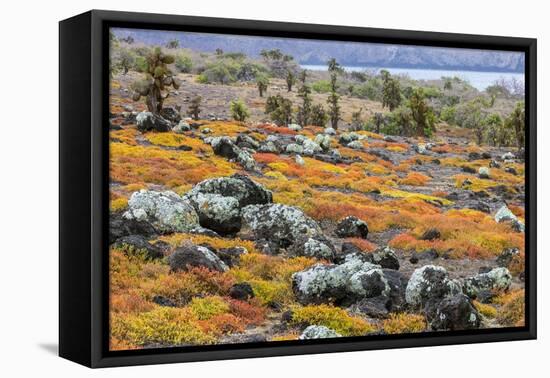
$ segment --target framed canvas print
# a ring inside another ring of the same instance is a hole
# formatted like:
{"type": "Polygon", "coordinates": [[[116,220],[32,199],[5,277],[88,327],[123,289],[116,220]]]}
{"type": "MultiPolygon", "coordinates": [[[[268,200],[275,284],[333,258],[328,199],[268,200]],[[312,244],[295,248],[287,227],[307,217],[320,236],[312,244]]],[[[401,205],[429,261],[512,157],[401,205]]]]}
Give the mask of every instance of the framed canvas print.
{"type": "Polygon", "coordinates": [[[531,339],[536,338],[536,41],[532,39],[101,11],[92,11],[60,22],[60,356],[91,367],[96,367],[531,339]]]}

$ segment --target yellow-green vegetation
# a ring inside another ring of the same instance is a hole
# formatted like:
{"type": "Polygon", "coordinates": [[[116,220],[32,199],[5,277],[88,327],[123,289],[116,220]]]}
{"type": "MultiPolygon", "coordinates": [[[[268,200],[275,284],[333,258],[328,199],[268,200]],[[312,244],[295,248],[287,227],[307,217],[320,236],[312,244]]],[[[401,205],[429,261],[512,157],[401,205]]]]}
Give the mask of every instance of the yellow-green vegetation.
{"type": "Polygon", "coordinates": [[[487,304],[482,303],[478,301],[474,301],[473,303],[475,307],[478,311],[479,313],[488,318],[493,318],[497,316],[497,310],[494,306],[487,304]]]}
{"type": "Polygon", "coordinates": [[[389,318],[383,321],[382,328],[386,333],[391,334],[416,333],[426,330],[427,325],[424,316],[415,314],[403,313],[398,313],[396,314],[390,314],[389,318]]]}
{"type": "Polygon", "coordinates": [[[190,301],[189,307],[192,313],[197,319],[202,320],[207,320],[215,316],[223,314],[229,312],[229,306],[223,299],[219,297],[213,296],[214,297],[198,298],[194,298],[190,301]]]}
{"type": "Polygon", "coordinates": [[[375,327],[363,319],[358,317],[349,315],[344,309],[329,305],[313,305],[311,306],[299,307],[293,308],[292,317],[292,322],[297,325],[321,325],[330,328],[344,336],[361,336],[375,331],[375,327]]]}
{"type": "Polygon", "coordinates": [[[499,296],[493,301],[501,306],[498,310],[496,319],[503,325],[511,327],[519,327],[525,325],[525,290],[516,290],[499,296]]]}

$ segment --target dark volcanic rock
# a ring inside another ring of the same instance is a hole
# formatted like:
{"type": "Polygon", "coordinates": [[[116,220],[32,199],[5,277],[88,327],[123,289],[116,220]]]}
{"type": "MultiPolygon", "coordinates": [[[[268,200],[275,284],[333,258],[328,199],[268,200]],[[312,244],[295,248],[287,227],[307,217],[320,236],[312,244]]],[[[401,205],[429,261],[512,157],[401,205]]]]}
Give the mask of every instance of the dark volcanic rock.
{"type": "Polygon", "coordinates": [[[114,247],[123,249],[126,253],[131,254],[139,254],[143,253],[147,258],[152,259],[164,257],[163,256],[162,250],[156,246],[151,244],[144,236],[140,235],[132,235],[128,236],[125,236],[118,239],[116,241],[113,245],[114,247]]]}
{"type": "Polygon", "coordinates": [[[221,248],[216,251],[217,256],[227,265],[231,267],[238,263],[241,255],[249,253],[245,247],[241,247],[237,246],[238,247],[226,248],[221,248]]]}
{"type": "Polygon", "coordinates": [[[358,313],[374,318],[387,318],[389,315],[389,311],[391,304],[391,300],[386,296],[382,295],[377,297],[363,299],[351,306],[350,311],[358,313]]]}
{"type": "Polygon", "coordinates": [[[462,289],[458,282],[449,279],[447,271],[442,266],[427,265],[415,270],[411,276],[406,288],[406,301],[411,307],[422,308],[430,301],[438,301],[444,298],[460,293],[462,289]]]}
{"type": "Polygon", "coordinates": [[[517,248],[507,248],[502,251],[500,255],[496,258],[496,262],[499,267],[509,268],[509,266],[514,258],[514,257],[519,255],[519,249],[517,248]]]}
{"type": "Polygon", "coordinates": [[[436,228],[430,228],[423,233],[420,239],[423,240],[431,240],[440,239],[441,235],[440,231],[436,228]]]}
{"type": "Polygon", "coordinates": [[[123,237],[131,235],[139,235],[150,238],[158,234],[156,230],[149,222],[135,219],[125,219],[122,212],[117,212],[110,215],[110,230],[109,241],[112,243],[123,237]]]}
{"type": "Polygon", "coordinates": [[[336,235],[342,238],[349,237],[356,237],[367,238],[369,230],[366,222],[354,216],[348,216],[339,222],[335,231],[336,235]]]}
{"type": "Polygon", "coordinates": [[[481,319],[480,315],[473,305],[468,297],[462,294],[460,294],[444,299],[436,305],[437,304],[429,304],[436,309],[427,308],[426,313],[430,326],[433,330],[462,330],[475,329],[479,328],[481,319]]]}
{"type": "Polygon", "coordinates": [[[379,248],[371,254],[372,258],[372,262],[379,265],[383,268],[398,270],[400,266],[399,261],[395,253],[391,248],[386,246],[386,247],[379,248]]]}
{"type": "Polygon", "coordinates": [[[181,116],[179,112],[176,108],[172,107],[165,107],[160,111],[160,115],[165,119],[173,123],[173,124],[177,124],[181,119],[181,116]]]}
{"type": "Polygon", "coordinates": [[[143,131],[141,132],[150,131],[165,132],[170,131],[172,126],[170,122],[162,117],[153,113],[144,111],[140,113],[136,116],[136,122],[138,130],[143,131]]]}
{"type": "Polygon", "coordinates": [[[243,300],[247,300],[254,297],[254,293],[252,287],[249,283],[245,282],[235,284],[230,288],[229,292],[229,296],[234,299],[243,300]]]}
{"type": "Polygon", "coordinates": [[[173,254],[168,257],[168,262],[172,271],[185,271],[192,267],[204,267],[211,270],[218,271],[226,271],[228,268],[226,264],[208,248],[202,246],[190,245],[185,245],[175,250],[173,254]]]}

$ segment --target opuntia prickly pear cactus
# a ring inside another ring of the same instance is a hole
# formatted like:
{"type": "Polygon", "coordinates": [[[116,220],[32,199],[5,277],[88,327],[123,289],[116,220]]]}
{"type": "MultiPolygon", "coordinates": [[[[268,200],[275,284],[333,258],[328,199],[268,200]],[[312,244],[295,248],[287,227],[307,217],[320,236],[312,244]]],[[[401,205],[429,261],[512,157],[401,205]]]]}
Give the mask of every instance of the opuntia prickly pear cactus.
{"type": "Polygon", "coordinates": [[[164,92],[170,86],[177,90],[180,86],[179,81],[167,65],[174,63],[175,59],[173,55],[163,53],[159,46],[151,52],[147,58],[147,68],[144,79],[134,83],[133,101],[138,101],[144,96],[148,110],[154,114],[159,114],[163,106],[164,100],[169,96],[168,92],[164,92]]]}

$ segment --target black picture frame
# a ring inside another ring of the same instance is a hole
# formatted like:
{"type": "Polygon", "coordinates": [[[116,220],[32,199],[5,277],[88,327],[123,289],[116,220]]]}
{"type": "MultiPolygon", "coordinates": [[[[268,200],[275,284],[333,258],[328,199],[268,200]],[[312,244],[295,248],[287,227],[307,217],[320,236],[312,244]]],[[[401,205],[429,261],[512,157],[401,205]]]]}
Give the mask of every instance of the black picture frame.
{"type": "Polygon", "coordinates": [[[536,291],[536,80],[537,65],[536,39],[320,25],[152,14],[93,10],[60,22],[59,109],[60,124],[59,149],[60,222],[59,229],[59,356],[90,367],[102,367],[289,355],[504,341],[535,339],[537,334],[536,291]],[[525,52],[526,116],[526,252],[526,322],[524,327],[446,332],[431,332],[412,335],[387,335],[333,339],[203,346],[114,352],[108,349],[108,128],[103,126],[108,122],[108,27],[191,31],[204,32],[388,43],[514,51],[525,52]]]}

